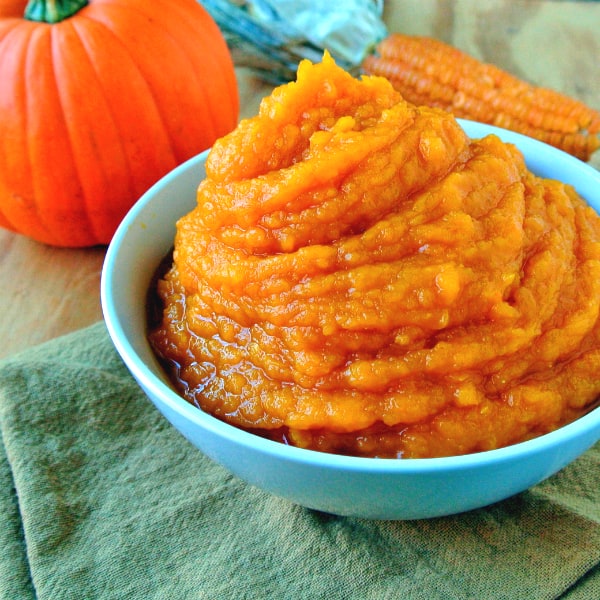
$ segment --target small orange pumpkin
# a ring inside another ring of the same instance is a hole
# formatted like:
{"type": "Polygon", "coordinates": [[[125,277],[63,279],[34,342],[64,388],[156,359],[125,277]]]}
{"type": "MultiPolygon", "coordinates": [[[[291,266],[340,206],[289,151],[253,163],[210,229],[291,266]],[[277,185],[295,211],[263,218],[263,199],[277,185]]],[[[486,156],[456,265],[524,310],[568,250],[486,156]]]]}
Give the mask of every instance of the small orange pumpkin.
{"type": "Polygon", "coordinates": [[[0,6],[0,226],[54,246],[82,247],[108,243],[122,218],[141,194],[174,167],[212,145],[214,141],[234,128],[238,121],[239,100],[233,62],[219,28],[197,0],[30,0],[24,18],[8,17],[20,3],[14,0],[0,6]]]}

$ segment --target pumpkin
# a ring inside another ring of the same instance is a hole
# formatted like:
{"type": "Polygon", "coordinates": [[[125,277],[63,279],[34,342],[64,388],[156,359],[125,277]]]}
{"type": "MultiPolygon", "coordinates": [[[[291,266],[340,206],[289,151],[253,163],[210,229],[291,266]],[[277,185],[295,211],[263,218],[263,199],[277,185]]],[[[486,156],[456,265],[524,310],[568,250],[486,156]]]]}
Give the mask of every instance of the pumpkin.
{"type": "Polygon", "coordinates": [[[0,14],[0,226],[53,246],[82,247],[107,244],[126,212],[149,187],[177,165],[211,146],[215,140],[233,129],[238,121],[239,99],[234,67],[225,41],[215,22],[197,0],[30,0],[23,18],[9,17],[18,1],[3,3],[0,14]]]}
{"type": "Polygon", "coordinates": [[[0,0],[0,18],[5,17],[18,17],[23,16],[25,8],[27,4],[27,0],[0,0]]]}

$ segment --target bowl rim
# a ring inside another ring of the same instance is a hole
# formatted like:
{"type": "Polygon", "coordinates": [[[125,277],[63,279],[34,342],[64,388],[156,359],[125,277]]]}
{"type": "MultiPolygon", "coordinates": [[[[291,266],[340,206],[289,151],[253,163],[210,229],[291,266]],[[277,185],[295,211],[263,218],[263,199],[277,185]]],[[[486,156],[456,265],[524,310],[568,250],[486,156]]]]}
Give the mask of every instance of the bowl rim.
{"type": "MultiPolygon", "coordinates": [[[[113,344],[131,373],[148,396],[157,396],[174,412],[205,429],[242,447],[249,448],[271,457],[311,464],[340,471],[364,471],[374,473],[429,473],[443,470],[463,471],[492,464],[496,465],[535,455],[560,446],[572,439],[600,428],[600,407],[596,407],[576,420],[553,431],[528,440],[500,448],[467,454],[430,458],[373,458],[333,454],[291,446],[265,438],[227,423],[191,404],[157,376],[149,366],[145,364],[127,338],[111,292],[115,271],[118,267],[120,255],[127,242],[130,229],[146,206],[152,202],[157,192],[168,186],[184,172],[202,163],[210,151],[206,150],[181,164],[158,181],[144,193],[128,212],[117,229],[108,247],[102,269],[100,287],[101,305],[105,324],[113,344]]],[[[541,155],[565,161],[585,177],[595,178],[599,190],[597,203],[600,203],[600,173],[595,168],[564,152],[532,138],[491,125],[456,119],[472,138],[493,133],[512,144],[528,146],[541,155]]],[[[600,207],[592,206],[598,212],[600,207]]]]}

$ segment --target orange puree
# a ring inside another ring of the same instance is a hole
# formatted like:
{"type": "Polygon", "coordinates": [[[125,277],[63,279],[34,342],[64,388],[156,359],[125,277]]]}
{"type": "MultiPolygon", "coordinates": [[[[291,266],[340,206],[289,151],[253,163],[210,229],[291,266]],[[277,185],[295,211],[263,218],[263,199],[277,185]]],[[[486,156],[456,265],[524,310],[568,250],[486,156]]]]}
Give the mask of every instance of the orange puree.
{"type": "Polygon", "coordinates": [[[301,63],[296,82],[280,87],[261,103],[259,114],[216,143],[207,160],[207,176],[198,188],[197,207],[177,223],[173,265],[157,286],[164,310],[162,321],[149,335],[156,351],[169,367],[184,398],[231,424],[298,446],[351,455],[393,457],[430,457],[470,453],[504,446],[548,432],[580,416],[600,396],[600,219],[569,186],[530,174],[518,149],[493,136],[471,141],[453,117],[442,111],[407,104],[383,77],[352,78],[326,54],[321,64],[301,63]]]}

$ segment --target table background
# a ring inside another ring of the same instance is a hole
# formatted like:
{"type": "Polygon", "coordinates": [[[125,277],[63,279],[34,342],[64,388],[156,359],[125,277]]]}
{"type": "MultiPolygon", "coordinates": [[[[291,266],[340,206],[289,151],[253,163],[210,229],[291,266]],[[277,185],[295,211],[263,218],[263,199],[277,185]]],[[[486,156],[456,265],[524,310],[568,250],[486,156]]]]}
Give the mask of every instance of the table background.
{"type": "MultiPolygon", "coordinates": [[[[451,43],[478,58],[495,64],[531,82],[553,88],[580,99],[600,110],[600,3],[579,1],[491,0],[388,0],[385,5],[385,21],[390,31],[430,35],[451,43]]],[[[52,248],[0,229],[0,358],[23,350],[33,345],[91,324],[102,318],[99,294],[100,275],[106,248],[72,249],[52,248]]],[[[242,118],[255,114],[261,98],[269,93],[272,88],[243,70],[238,70],[242,118]]],[[[600,150],[591,163],[600,169],[600,150]]]]}

